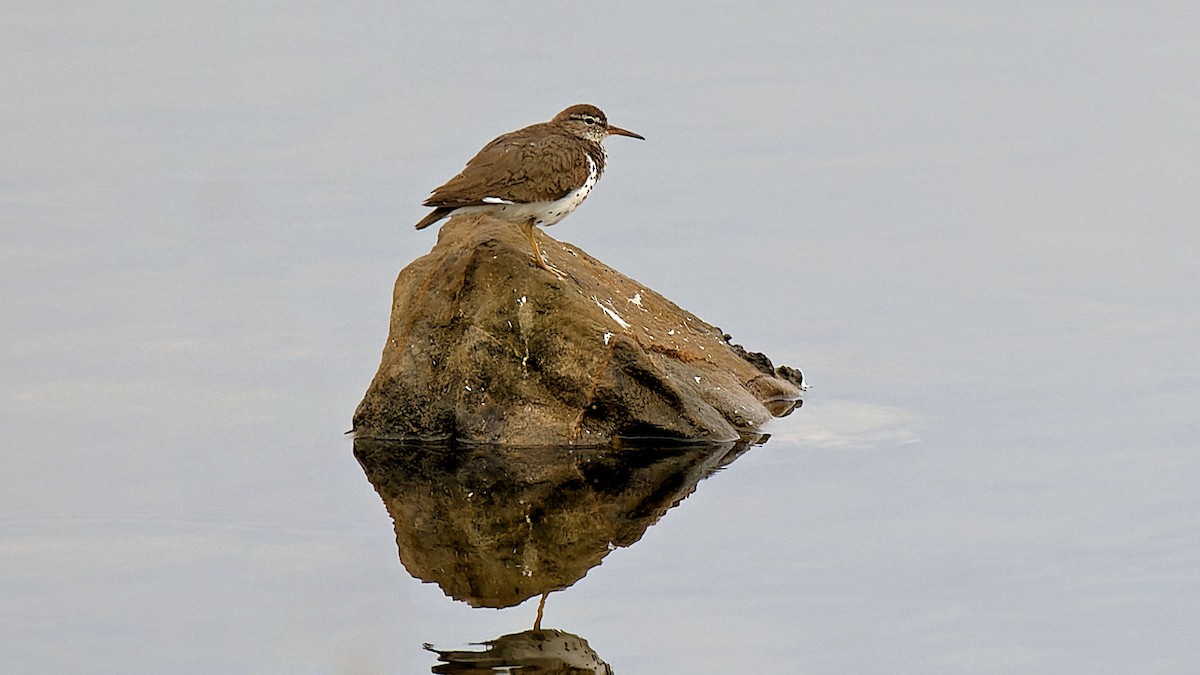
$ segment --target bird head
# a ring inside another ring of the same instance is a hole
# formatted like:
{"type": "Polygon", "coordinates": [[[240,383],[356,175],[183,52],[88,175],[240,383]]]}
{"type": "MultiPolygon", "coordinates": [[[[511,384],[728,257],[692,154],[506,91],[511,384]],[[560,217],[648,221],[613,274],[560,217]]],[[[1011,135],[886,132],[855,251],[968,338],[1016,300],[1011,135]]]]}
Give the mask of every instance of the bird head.
{"type": "Polygon", "coordinates": [[[620,135],[644,140],[644,136],[609,124],[605,115],[599,108],[588,104],[578,104],[567,108],[555,116],[552,122],[561,125],[573,135],[599,143],[609,135],[620,135]]]}

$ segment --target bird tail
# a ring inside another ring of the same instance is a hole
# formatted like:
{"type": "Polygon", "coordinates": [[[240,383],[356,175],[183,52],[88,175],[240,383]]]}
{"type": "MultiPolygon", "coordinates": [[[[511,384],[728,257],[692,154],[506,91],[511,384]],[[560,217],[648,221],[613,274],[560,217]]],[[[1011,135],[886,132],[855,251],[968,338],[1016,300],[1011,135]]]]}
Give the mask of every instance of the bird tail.
{"type": "Polygon", "coordinates": [[[418,230],[423,229],[449,216],[453,209],[446,207],[437,207],[418,222],[414,228],[418,230]]]}

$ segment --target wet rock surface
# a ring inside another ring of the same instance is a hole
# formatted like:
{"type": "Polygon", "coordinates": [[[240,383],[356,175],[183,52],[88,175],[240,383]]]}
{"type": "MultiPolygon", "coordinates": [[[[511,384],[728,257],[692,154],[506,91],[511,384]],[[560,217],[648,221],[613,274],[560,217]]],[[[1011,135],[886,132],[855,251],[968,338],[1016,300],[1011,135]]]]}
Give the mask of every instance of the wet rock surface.
{"type": "Polygon", "coordinates": [[[804,381],[797,369],[773,366],[768,358],[731,344],[728,335],[576,248],[539,233],[539,242],[558,275],[535,266],[528,243],[515,225],[483,216],[452,217],[442,228],[434,250],[402,269],[396,282],[389,331],[379,370],[354,415],[354,430],[357,437],[435,439],[516,445],[607,444],[620,437],[655,437],[731,441],[798,406],[804,381]]]}

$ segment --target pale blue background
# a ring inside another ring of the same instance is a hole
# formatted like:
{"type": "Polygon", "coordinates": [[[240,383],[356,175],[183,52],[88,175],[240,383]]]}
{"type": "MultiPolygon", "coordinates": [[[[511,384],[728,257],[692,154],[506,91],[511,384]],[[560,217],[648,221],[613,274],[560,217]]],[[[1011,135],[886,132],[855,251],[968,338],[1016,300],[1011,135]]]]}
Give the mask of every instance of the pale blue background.
{"type": "Polygon", "coordinates": [[[475,611],[408,577],[398,562],[389,519],[353,459],[343,431],[379,360],[395,272],[433,245],[433,231],[413,232],[422,199],[491,137],[588,101],[648,140],[611,139],[609,171],[583,208],[551,230],[732,333],[738,342],[805,370],[814,387],[803,411],[774,425],[775,438],[708,482],[629,550],[620,550],[547,606],[546,624],[582,635],[620,673],[1192,673],[1200,669],[1200,231],[1200,6],[1193,2],[833,3],[187,3],[17,3],[0,8],[0,656],[5,672],[427,673],[432,660],[419,644],[456,645],[528,628],[534,607],[475,611]]]}

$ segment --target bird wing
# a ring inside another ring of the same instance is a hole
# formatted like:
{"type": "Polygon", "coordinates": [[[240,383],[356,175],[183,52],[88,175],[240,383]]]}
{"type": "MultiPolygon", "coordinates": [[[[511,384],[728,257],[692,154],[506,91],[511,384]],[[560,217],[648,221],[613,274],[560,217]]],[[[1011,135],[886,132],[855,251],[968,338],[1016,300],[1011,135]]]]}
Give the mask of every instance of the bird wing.
{"type": "MultiPolygon", "coordinates": [[[[458,207],[497,203],[497,199],[517,203],[558,200],[585,183],[589,172],[586,147],[575,138],[534,125],[502,136],[489,143],[474,156],[460,173],[433,191],[423,205],[433,207],[458,207]]],[[[597,170],[602,170],[602,154],[597,163],[597,170]]]]}

